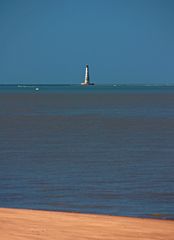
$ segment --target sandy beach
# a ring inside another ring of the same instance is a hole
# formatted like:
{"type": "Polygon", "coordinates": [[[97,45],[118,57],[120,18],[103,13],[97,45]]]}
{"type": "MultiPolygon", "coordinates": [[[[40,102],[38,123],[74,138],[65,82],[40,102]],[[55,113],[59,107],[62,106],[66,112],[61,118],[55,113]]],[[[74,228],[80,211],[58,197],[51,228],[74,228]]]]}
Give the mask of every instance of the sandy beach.
{"type": "Polygon", "coordinates": [[[96,239],[111,239],[126,240],[131,239],[138,240],[174,240],[174,221],[168,220],[142,219],[138,218],[121,217],[87,214],[71,213],[57,212],[34,210],[7,209],[1,208],[0,211],[0,235],[2,240],[55,240],[53,239],[59,240],[96,239]]]}

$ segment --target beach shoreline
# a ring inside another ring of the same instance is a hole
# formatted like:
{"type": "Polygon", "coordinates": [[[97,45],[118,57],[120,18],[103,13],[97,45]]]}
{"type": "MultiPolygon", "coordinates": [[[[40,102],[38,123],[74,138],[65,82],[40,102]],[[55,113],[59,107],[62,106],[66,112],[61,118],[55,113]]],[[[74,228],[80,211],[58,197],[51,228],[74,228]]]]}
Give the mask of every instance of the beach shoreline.
{"type": "Polygon", "coordinates": [[[125,217],[102,215],[75,213],[61,212],[38,210],[13,209],[9,208],[0,208],[0,235],[2,240],[27,240],[36,239],[51,240],[58,239],[60,240],[69,239],[73,240],[78,239],[113,239],[126,240],[131,239],[154,240],[163,239],[172,240],[174,235],[174,221],[172,220],[150,219],[129,217],[125,217]]]}

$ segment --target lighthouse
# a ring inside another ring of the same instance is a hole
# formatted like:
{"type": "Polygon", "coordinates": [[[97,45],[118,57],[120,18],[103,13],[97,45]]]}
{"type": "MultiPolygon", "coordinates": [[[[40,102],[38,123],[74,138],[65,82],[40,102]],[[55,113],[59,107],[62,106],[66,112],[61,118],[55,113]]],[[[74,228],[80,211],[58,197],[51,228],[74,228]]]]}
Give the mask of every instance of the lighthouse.
{"type": "Polygon", "coordinates": [[[88,64],[86,64],[85,77],[84,83],[83,81],[81,84],[82,85],[94,85],[94,83],[90,83],[89,72],[89,68],[88,64]]]}

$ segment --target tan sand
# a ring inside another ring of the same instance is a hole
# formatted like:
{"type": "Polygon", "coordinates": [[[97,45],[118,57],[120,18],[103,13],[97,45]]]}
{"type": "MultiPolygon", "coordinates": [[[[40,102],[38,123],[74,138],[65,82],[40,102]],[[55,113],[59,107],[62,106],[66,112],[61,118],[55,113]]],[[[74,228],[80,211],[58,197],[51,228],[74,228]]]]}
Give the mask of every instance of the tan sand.
{"type": "Polygon", "coordinates": [[[8,209],[0,208],[0,239],[3,240],[63,240],[79,240],[77,239],[96,240],[102,239],[109,240],[111,239],[118,240],[174,240],[174,221],[166,220],[145,219],[124,217],[116,217],[101,215],[56,212],[44,211],[26,210],[8,209]]]}

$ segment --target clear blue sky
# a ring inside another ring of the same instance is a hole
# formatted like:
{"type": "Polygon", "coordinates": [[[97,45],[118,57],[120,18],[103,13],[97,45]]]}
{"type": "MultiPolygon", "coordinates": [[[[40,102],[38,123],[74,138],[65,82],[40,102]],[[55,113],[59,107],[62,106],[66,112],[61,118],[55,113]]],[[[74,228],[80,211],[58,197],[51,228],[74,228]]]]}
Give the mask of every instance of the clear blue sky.
{"type": "Polygon", "coordinates": [[[80,83],[84,77],[85,64],[89,63],[91,80],[97,83],[174,83],[174,0],[60,0],[0,0],[0,83],[59,83],[80,83]]]}

